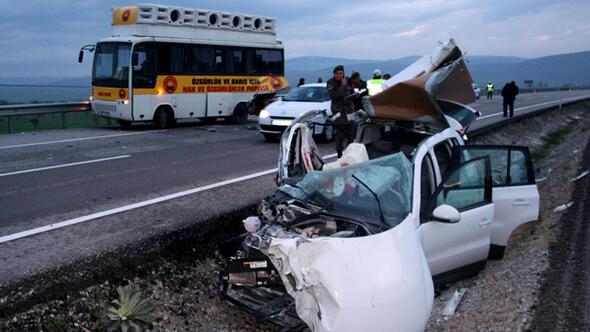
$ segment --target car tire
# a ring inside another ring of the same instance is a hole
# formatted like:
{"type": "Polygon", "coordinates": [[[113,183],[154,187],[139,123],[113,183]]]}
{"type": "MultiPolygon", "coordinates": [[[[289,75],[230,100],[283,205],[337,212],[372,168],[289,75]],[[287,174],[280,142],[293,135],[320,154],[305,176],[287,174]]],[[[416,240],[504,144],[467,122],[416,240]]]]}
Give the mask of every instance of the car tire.
{"type": "Polygon", "coordinates": [[[122,129],[129,129],[132,123],[132,121],[124,120],[118,120],[119,124],[122,129]]]}
{"type": "Polygon", "coordinates": [[[488,259],[493,260],[498,260],[503,258],[506,246],[495,245],[491,244],[490,247],[488,257],[488,259]]]}
{"type": "Polygon", "coordinates": [[[278,140],[279,135],[277,134],[263,133],[263,135],[266,141],[271,142],[277,142],[278,140]]]}
{"type": "Polygon", "coordinates": [[[155,126],[158,129],[166,129],[172,127],[174,120],[173,111],[170,109],[166,107],[159,107],[154,116],[154,120],[155,126]]]}
{"type": "Polygon", "coordinates": [[[239,103],[235,108],[232,115],[228,118],[229,122],[236,124],[244,124],[248,121],[248,117],[249,113],[247,105],[244,103],[239,103]]]}

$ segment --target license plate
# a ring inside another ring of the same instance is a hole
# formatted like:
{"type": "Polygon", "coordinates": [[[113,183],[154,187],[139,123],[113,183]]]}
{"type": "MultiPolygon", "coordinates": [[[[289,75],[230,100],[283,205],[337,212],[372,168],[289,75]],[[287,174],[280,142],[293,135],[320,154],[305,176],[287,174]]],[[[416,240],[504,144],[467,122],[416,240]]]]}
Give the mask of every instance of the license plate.
{"type": "Polygon", "coordinates": [[[272,120],[272,125],[279,126],[289,126],[292,122],[292,120],[272,120]]]}
{"type": "Polygon", "coordinates": [[[110,117],[110,113],[106,111],[99,111],[99,116],[104,117],[110,117]]]}

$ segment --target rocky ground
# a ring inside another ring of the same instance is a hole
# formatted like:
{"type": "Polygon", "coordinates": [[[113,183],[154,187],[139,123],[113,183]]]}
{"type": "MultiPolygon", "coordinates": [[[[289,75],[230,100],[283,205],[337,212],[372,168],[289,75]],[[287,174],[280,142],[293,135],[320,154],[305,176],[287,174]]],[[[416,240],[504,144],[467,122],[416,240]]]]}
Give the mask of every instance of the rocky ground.
{"type": "MultiPolygon", "coordinates": [[[[569,202],[573,185],[570,180],[581,172],[578,166],[590,139],[590,103],[574,105],[513,124],[474,140],[483,144],[513,144],[530,146],[535,157],[535,166],[541,198],[541,215],[539,221],[522,226],[512,236],[503,261],[488,261],[487,266],[478,276],[449,285],[436,299],[427,331],[524,330],[530,328],[541,284],[541,275],[549,265],[549,245],[556,239],[562,214],[553,212],[556,206],[569,202]],[[467,290],[453,317],[442,317],[442,309],[455,290],[462,288],[467,290]]],[[[104,330],[97,322],[101,318],[117,296],[117,287],[131,282],[155,305],[154,313],[160,318],[148,327],[152,331],[272,331],[277,329],[272,325],[257,325],[251,316],[243,313],[222,301],[218,295],[219,275],[219,260],[215,257],[204,258],[188,250],[158,257],[149,264],[136,270],[136,274],[129,279],[103,280],[93,286],[35,306],[24,312],[0,318],[0,331],[57,331],[104,330]]]]}

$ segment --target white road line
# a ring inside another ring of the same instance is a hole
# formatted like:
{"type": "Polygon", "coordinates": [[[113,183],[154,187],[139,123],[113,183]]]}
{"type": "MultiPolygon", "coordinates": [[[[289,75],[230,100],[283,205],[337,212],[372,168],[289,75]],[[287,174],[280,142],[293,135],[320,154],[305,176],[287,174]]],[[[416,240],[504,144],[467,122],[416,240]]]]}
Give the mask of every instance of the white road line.
{"type": "MultiPolygon", "coordinates": [[[[136,203],[75,218],[67,220],[57,223],[35,228],[20,232],[0,237],[0,244],[18,239],[53,230],[76,224],[131,210],[167,201],[189,195],[217,188],[228,185],[245,181],[277,172],[277,168],[271,169],[251,174],[231,179],[195,188],[180,192],[167,195],[136,203]]],[[[325,159],[333,158],[337,154],[332,154],[322,157],[325,159]]]]}
{"type": "Polygon", "coordinates": [[[1,177],[14,175],[34,172],[47,170],[60,168],[80,165],[93,163],[106,161],[119,159],[126,158],[130,157],[130,155],[123,155],[119,156],[85,161],[71,163],[51,166],[44,167],[17,171],[5,173],[1,173],[0,176],[1,177]]]}
{"type": "Polygon", "coordinates": [[[12,145],[4,146],[0,146],[0,150],[5,149],[17,148],[33,146],[42,145],[54,144],[88,140],[107,138],[127,136],[134,135],[145,134],[155,132],[158,130],[151,130],[149,131],[138,132],[130,133],[118,134],[99,136],[70,139],[53,141],[42,142],[23,144],[12,145]]]}
{"type": "MultiPolygon", "coordinates": [[[[515,114],[516,112],[525,110],[541,106],[550,105],[550,104],[559,105],[559,103],[585,99],[590,97],[590,95],[586,95],[588,96],[584,96],[567,98],[560,100],[555,100],[537,104],[533,105],[526,106],[518,108],[515,108],[514,110],[515,114]]],[[[492,114],[478,117],[477,120],[481,120],[492,117],[500,115],[503,115],[503,112],[500,112],[492,114]]]]}

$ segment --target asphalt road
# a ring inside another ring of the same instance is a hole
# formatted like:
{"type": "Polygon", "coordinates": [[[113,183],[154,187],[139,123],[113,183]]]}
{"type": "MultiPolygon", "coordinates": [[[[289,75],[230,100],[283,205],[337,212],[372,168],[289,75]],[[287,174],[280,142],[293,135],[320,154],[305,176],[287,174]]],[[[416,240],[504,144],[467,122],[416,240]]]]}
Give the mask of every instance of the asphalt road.
{"type": "MultiPolygon", "coordinates": [[[[57,247],[73,256],[86,252],[95,252],[136,240],[137,234],[147,229],[156,232],[160,224],[173,230],[175,223],[187,223],[199,218],[191,215],[191,211],[211,215],[256,202],[273,188],[271,172],[263,173],[236,183],[209,187],[205,186],[276,168],[279,144],[266,142],[252,123],[244,125],[228,125],[221,122],[213,125],[192,124],[173,129],[157,131],[149,126],[134,126],[131,130],[107,129],[74,129],[4,135],[0,137],[0,248],[9,250],[0,250],[0,280],[32,272],[14,271],[25,266],[37,266],[42,269],[61,260],[57,247]],[[25,231],[66,221],[77,221],[95,213],[86,222],[45,233],[6,242],[7,237],[25,231]],[[132,209],[132,204],[172,197],[173,201],[132,209]],[[184,192],[179,198],[168,196],[184,192]],[[103,229],[95,224],[111,225],[103,229]],[[15,257],[23,258],[23,262],[15,262],[15,257]],[[114,240],[113,231],[121,237],[114,240]],[[101,211],[111,211],[102,216],[101,211]]],[[[550,103],[586,95],[590,96],[590,90],[519,95],[516,102],[517,115],[545,107],[550,103]]],[[[481,99],[472,105],[484,114],[472,128],[488,125],[501,119],[501,98],[496,96],[491,100],[481,99]]],[[[331,144],[319,146],[325,155],[334,152],[331,144]]]]}

